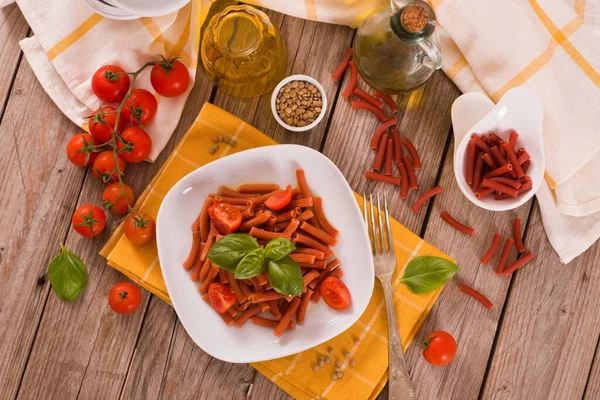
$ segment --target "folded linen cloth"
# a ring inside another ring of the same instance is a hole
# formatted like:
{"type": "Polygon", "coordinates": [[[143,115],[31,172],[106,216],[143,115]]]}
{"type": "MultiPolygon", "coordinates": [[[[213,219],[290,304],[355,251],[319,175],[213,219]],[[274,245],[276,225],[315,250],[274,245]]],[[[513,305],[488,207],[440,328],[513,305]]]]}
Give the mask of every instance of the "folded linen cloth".
{"type": "Polygon", "coordinates": [[[499,2],[492,0],[433,0],[442,35],[443,69],[463,92],[477,91],[488,95],[495,103],[512,87],[523,85],[535,91],[544,103],[544,125],[543,129],[546,158],[546,181],[537,193],[545,228],[550,241],[563,262],[567,263],[591,246],[600,236],[600,137],[597,133],[600,119],[600,38],[597,34],[600,23],[600,8],[597,3],[580,1],[568,2],[561,0],[539,0],[499,2]]]}
{"type": "MultiPolygon", "coordinates": [[[[347,399],[350,393],[353,399],[374,399],[387,381],[388,352],[386,319],[382,287],[377,283],[368,307],[358,321],[344,333],[315,348],[284,358],[252,364],[256,369],[297,399],[325,398],[330,399],[347,399]],[[329,373],[312,371],[312,366],[319,356],[325,354],[329,346],[335,349],[350,351],[357,364],[354,368],[344,368],[344,379],[332,381],[329,373]],[[355,338],[361,338],[359,345],[354,343],[355,338]]],[[[274,141],[236,117],[211,104],[205,104],[198,117],[136,203],[136,208],[156,218],[162,200],[171,187],[186,174],[207,163],[224,156],[258,146],[275,145],[274,141]],[[208,151],[213,144],[210,138],[216,135],[236,137],[237,145],[234,149],[229,146],[223,147],[213,156],[208,151]]],[[[449,258],[392,219],[391,226],[398,264],[393,280],[395,285],[394,298],[400,333],[406,350],[440,293],[441,289],[426,295],[414,295],[399,280],[407,263],[417,255],[433,255],[449,258]]],[[[155,241],[142,246],[131,245],[120,225],[101,251],[101,255],[107,258],[109,264],[167,302],[169,298],[162,276],[155,241]]],[[[362,198],[356,194],[358,203],[362,204],[362,198]]]]}

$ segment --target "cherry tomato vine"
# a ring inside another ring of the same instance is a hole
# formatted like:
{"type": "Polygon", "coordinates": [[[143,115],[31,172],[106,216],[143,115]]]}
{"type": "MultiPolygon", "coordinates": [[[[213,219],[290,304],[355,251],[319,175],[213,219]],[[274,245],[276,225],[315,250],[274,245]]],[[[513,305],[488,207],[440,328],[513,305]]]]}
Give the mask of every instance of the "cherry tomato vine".
{"type": "Polygon", "coordinates": [[[153,119],[157,106],[156,98],[145,89],[134,88],[137,78],[147,67],[152,67],[151,84],[158,94],[170,97],[184,93],[189,85],[189,73],[186,67],[175,58],[168,60],[161,55],[161,60],[148,61],[134,72],[127,72],[115,65],[105,65],[98,69],[92,79],[92,90],[97,97],[104,101],[120,102],[117,108],[101,105],[93,115],[88,117],[90,125],[90,134],[86,133],[78,135],[77,140],[71,140],[67,147],[68,158],[74,164],[80,166],[91,166],[92,171],[99,180],[108,184],[119,184],[120,194],[111,196],[111,201],[104,201],[105,208],[111,210],[117,201],[121,200],[119,212],[125,213],[126,235],[133,244],[147,243],[154,237],[155,225],[154,220],[148,214],[139,212],[133,208],[133,201],[130,188],[126,189],[123,179],[126,162],[140,162],[147,158],[151,150],[152,144],[150,137],[142,128],[153,119]],[[124,119],[131,124],[131,128],[124,129],[124,119]],[[112,151],[112,161],[108,155],[108,151],[112,151]],[[129,130],[125,139],[123,133],[129,130]],[[122,94],[127,85],[127,90],[122,94]]]}

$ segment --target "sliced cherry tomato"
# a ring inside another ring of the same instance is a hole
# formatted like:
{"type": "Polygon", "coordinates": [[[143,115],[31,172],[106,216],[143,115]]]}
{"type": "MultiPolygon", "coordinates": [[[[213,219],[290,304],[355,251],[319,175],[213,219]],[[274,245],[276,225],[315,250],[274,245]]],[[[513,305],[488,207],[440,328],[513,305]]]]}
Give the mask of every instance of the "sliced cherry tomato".
{"type": "Polygon", "coordinates": [[[69,141],[66,148],[66,152],[69,160],[76,166],[88,166],[92,164],[99,153],[94,152],[94,145],[97,144],[92,135],[87,133],[81,133],[73,136],[69,141]]]}
{"type": "Polygon", "coordinates": [[[208,294],[209,302],[218,313],[223,313],[235,303],[236,299],[234,294],[232,290],[226,285],[219,283],[210,283],[208,290],[208,294]]]}
{"type": "Polygon", "coordinates": [[[139,125],[144,126],[152,120],[157,110],[158,105],[156,99],[148,90],[142,89],[133,89],[130,96],[126,101],[122,111],[122,116],[133,125],[139,125]]]}
{"type": "Polygon", "coordinates": [[[423,356],[428,363],[437,366],[444,366],[451,362],[455,356],[457,347],[456,341],[449,332],[441,331],[436,331],[429,334],[422,346],[423,350],[423,356]]]}
{"type": "Polygon", "coordinates": [[[154,65],[151,71],[151,83],[155,91],[162,96],[167,97],[175,97],[184,93],[189,85],[189,72],[185,65],[176,59],[169,61],[163,57],[163,61],[154,65]]]}
{"type": "MultiPolygon", "coordinates": [[[[92,166],[92,172],[94,176],[104,183],[110,183],[116,181],[118,178],[118,172],[115,167],[115,158],[112,150],[107,150],[98,154],[92,166]]],[[[125,163],[121,156],[117,156],[118,169],[122,175],[124,173],[126,164],[125,163]]]]}
{"type": "Polygon", "coordinates": [[[272,196],[265,201],[265,205],[270,209],[275,211],[280,210],[286,207],[290,203],[292,196],[292,189],[290,185],[288,185],[285,191],[279,193],[272,196]]]}
{"type": "Polygon", "coordinates": [[[129,77],[121,67],[114,65],[106,65],[99,68],[93,75],[91,84],[92,90],[97,97],[105,102],[112,103],[121,102],[129,89],[130,83],[129,77]]]}
{"type": "Polygon", "coordinates": [[[142,298],[140,289],[136,285],[126,282],[128,283],[118,283],[113,286],[109,293],[108,298],[109,305],[117,314],[129,314],[135,312],[141,304],[142,298]]]}
{"type": "Polygon", "coordinates": [[[72,226],[80,235],[87,237],[93,237],[102,232],[106,224],[106,217],[104,211],[99,207],[89,204],[84,204],[76,209],[72,217],[72,226]]]}
{"type": "Polygon", "coordinates": [[[334,309],[340,310],[349,306],[351,302],[351,296],[349,291],[345,284],[337,277],[333,276],[330,276],[323,281],[320,287],[320,293],[327,305],[334,309]]]}
{"type": "MultiPolygon", "coordinates": [[[[94,114],[88,121],[89,128],[90,132],[99,143],[105,143],[111,140],[116,121],[116,108],[108,106],[104,106],[97,110],[94,114]]],[[[124,127],[125,120],[122,116],[119,120],[119,127],[118,131],[121,132],[124,127]]]]}
{"type": "Polygon", "coordinates": [[[154,238],[155,232],[155,220],[146,213],[142,214],[135,212],[125,218],[124,227],[125,233],[128,239],[134,244],[140,245],[147,243],[154,238]]]}
{"type": "Polygon", "coordinates": [[[111,184],[107,185],[102,195],[103,207],[111,212],[115,214],[123,214],[129,211],[129,206],[132,206],[134,199],[134,193],[130,186],[124,183],[122,189],[120,183],[116,182],[111,184]]]}
{"type": "Polygon", "coordinates": [[[147,132],[140,128],[136,127],[129,127],[122,132],[121,137],[124,140],[125,144],[119,139],[117,143],[117,147],[119,154],[126,162],[133,163],[138,163],[144,161],[149,155],[152,148],[152,141],[147,132]]]}
{"type": "Polygon", "coordinates": [[[209,207],[208,212],[210,218],[221,235],[226,235],[235,232],[239,227],[241,225],[242,217],[241,211],[232,205],[227,203],[218,203],[209,207]]]}

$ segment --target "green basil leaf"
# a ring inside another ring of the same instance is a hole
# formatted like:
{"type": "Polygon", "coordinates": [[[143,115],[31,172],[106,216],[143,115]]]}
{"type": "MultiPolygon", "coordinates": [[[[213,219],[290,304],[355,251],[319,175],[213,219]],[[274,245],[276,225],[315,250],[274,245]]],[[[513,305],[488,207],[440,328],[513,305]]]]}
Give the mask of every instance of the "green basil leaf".
{"type": "Polygon", "coordinates": [[[302,295],[304,288],[304,282],[302,272],[297,263],[290,256],[285,256],[277,261],[269,261],[268,265],[269,281],[274,290],[286,296],[298,296],[302,295]]]}
{"type": "Polygon", "coordinates": [[[296,247],[291,241],[284,238],[275,238],[267,243],[265,248],[266,252],[266,257],[271,260],[277,261],[286,256],[295,250],[296,250],[296,247]]]}
{"type": "Polygon", "coordinates": [[[441,287],[451,278],[457,273],[457,265],[446,259],[433,256],[420,256],[411,260],[406,268],[403,276],[400,281],[406,284],[409,289],[416,294],[423,294],[432,292],[441,287]]]}
{"type": "Polygon", "coordinates": [[[265,249],[259,248],[247,254],[239,263],[237,267],[234,275],[235,279],[248,279],[256,276],[260,274],[264,271],[266,267],[265,256],[265,249]]]}
{"type": "Polygon", "coordinates": [[[250,252],[260,247],[254,238],[246,234],[233,233],[225,236],[216,242],[211,248],[207,255],[211,262],[218,266],[231,272],[235,272],[240,261],[250,252]]]}
{"type": "Polygon", "coordinates": [[[80,257],[66,250],[62,244],[60,244],[61,252],[50,261],[47,271],[51,286],[58,297],[65,301],[75,301],[86,286],[88,274],[85,265],[80,257]]]}

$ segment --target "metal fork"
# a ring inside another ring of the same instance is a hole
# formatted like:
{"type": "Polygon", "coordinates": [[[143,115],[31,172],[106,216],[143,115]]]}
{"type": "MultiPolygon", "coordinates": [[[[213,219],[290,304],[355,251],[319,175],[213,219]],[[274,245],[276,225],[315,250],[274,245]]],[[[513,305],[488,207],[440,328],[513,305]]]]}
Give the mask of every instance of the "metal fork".
{"type": "Polygon", "coordinates": [[[367,200],[363,194],[363,215],[372,244],[375,269],[375,274],[382,284],[385,296],[388,326],[389,342],[389,400],[413,399],[416,397],[402,350],[402,345],[396,321],[396,314],[393,301],[392,276],[396,266],[396,260],[388,213],[387,200],[384,195],[385,231],[383,227],[379,193],[377,197],[377,214],[375,212],[371,193],[369,197],[370,209],[370,227],[367,209],[367,200]]]}

